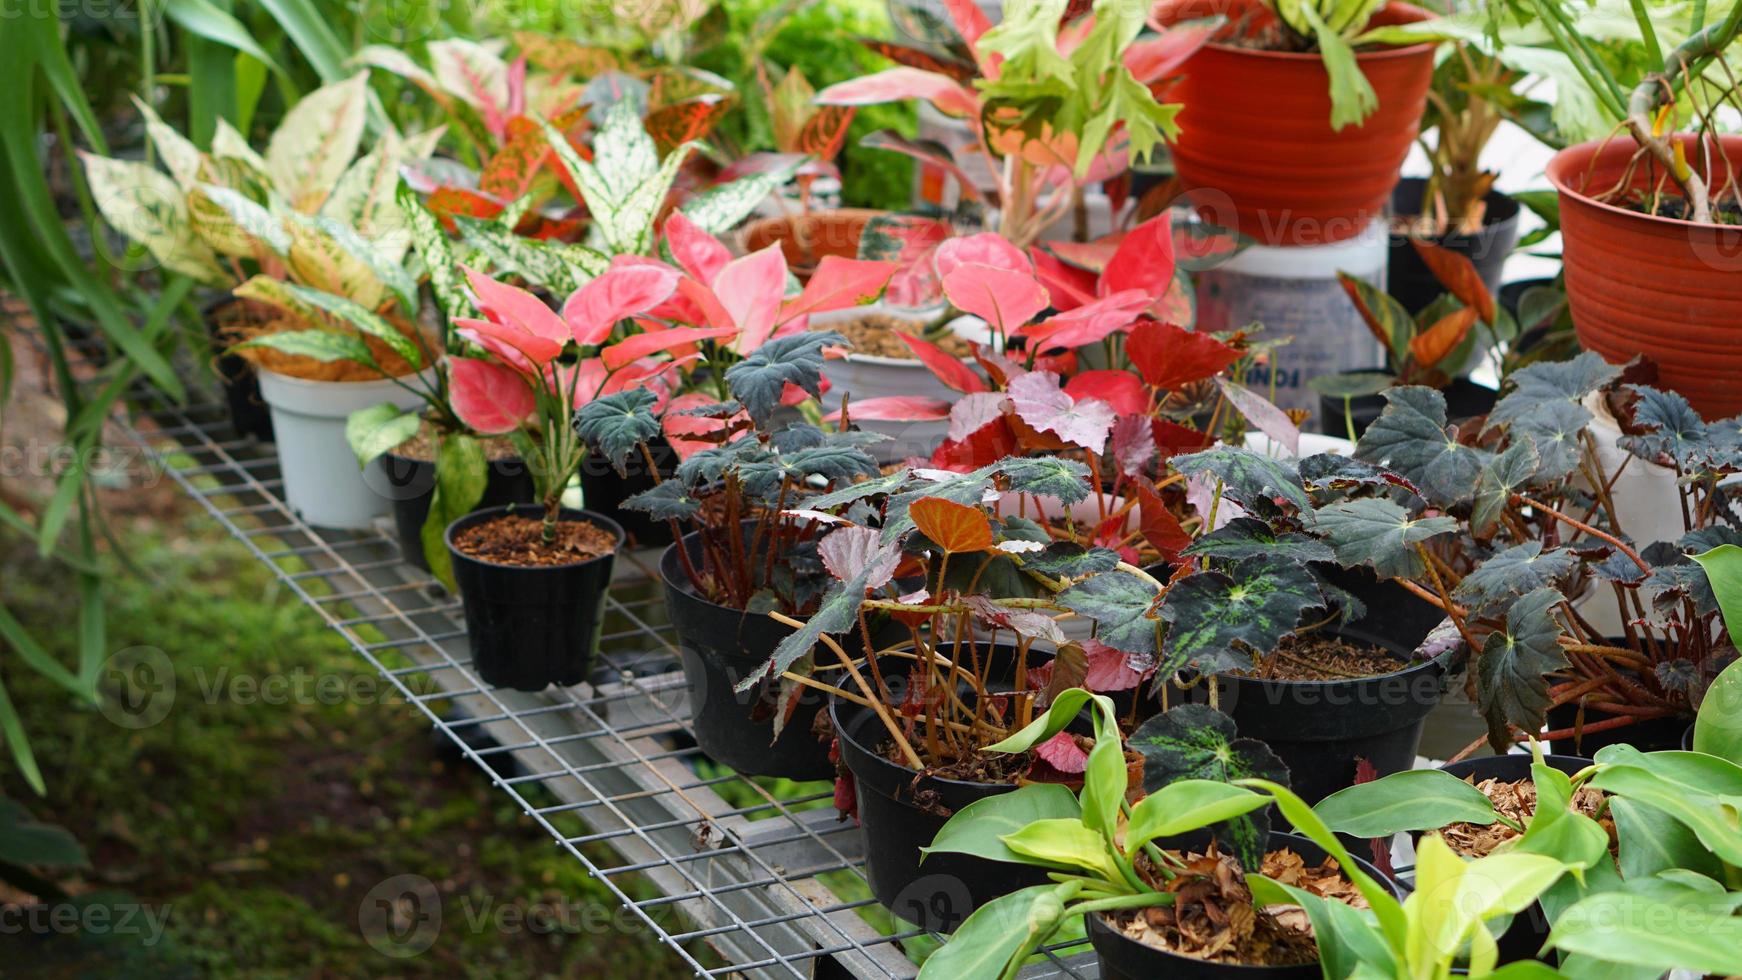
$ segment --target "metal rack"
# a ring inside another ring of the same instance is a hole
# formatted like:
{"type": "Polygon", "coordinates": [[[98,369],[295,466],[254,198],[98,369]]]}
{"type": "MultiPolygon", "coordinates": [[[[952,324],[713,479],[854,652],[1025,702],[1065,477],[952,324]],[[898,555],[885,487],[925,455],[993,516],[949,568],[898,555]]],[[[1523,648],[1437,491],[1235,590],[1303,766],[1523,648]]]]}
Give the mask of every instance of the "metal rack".
{"type": "MultiPolygon", "coordinates": [[[[924,933],[879,930],[862,914],[877,907],[863,881],[861,836],[855,824],[838,820],[827,791],[782,800],[759,783],[708,762],[689,737],[687,695],[649,553],[624,554],[609,598],[598,667],[589,683],[532,694],[484,686],[472,668],[458,600],[426,574],[401,561],[397,544],[387,533],[319,530],[302,523],[283,501],[276,457],[269,448],[236,434],[222,404],[178,406],[148,392],[136,409],[136,426],[166,472],[349,643],[470,760],[608,889],[649,930],[703,976],[907,978],[918,971],[903,945],[924,933]],[[694,948],[703,941],[727,963],[713,966],[694,948]],[[651,883],[660,894],[648,899],[636,879],[651,883]]],[[[1080,946],[1052,951],[1024,976],[1094,978],[1094,959],[1080,946]]]]}

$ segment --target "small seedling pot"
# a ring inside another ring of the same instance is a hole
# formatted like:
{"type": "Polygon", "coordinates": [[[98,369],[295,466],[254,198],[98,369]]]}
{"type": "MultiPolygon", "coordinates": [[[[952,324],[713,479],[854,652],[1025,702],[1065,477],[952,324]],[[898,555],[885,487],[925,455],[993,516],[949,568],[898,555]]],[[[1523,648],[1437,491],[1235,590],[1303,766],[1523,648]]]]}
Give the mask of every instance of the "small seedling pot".
{"type": "MultiPolygon", "coordinates": [[[[746,612],[710,601],[694,592],[678,549],[686,549],[693,564],[700,568],[703,551],[700,532],[693,532],[666,548],[659,561],[668,613],[677,636],[692,711],[691,730],[700,748],[711,758],[743,774],[814,780],[833,778],[835,771],[826,740],[818,738],[812,726],[826,699],[825,692],[802,686],[796,694],[797,704],[777,739],[773,728],[778,705],[778,683],[764,680],[745,693],[734,690],[740,681],[763,668],[776,646],[795,630],[763,613],[746,612]]],[[[879,646],[895,643],[907,631],[887,620],[872,633],[879,646]]]]}
{"type": "MultiPolygon", "coordinates": [[[[432,504],[436,483],[436,463],[431,460],[420,460],[390,452],[381,457],[381,466],[387,482],[392,489],[392,508],[396,534],[404,560],[418,569],[429,571],[429,564],[423,547],[422,530],[432,504]]],[[[474,510],[533,501],[537,493],[523,461],[517,458],[487,461],[485,490],[474,510]]]]}
{"type": "Polygon", "coordinates": [[[1375,635],[1344,627],[1332,634],[1378,647],[1399,660],[1397,672],[1368,678],[1315,681],[1276,680],[1217,674],[1220,709],[1233,718],[1241,735],[1264,740],[1289,767],[1291,788],[1311,805],[1356,781],[1358,765],[1364,760],[1380,776],[1412,768],[1426,716],[1439,702],[1444,690],[1444,666],[1435,659],[1408,666],[1411,650],[1375,635]]]}
{"type": "MultiPolygon", "coordinates": [[[[1112,927],[1100,913],[1091,913],[1084,916],[1087,935],[1095,951],[1102,980],[1152,980],[1161,976],[1174,980],[1316,980],[1323,974],[1318,962],[1292,966],[1257,966],[1217,963],[1168,951],[1127,937],[1112,927]]],[[[1309,838],[1273,830],[1268,839],[1269,850],[1289,849],[1300,855],[1309,866],[1323,861],[1328,854],[1309,838]]],[[[1397,892],[1396,886],[1387,876],[1357,856],[1355,862],[1362,872],[1397,892]]],[[[1180,841],[1196,841],[1196,846],[1202,846],[1208,835],[1187,835],[1180,841]]],[[[1182,845],[1158,842],[1163,847],[1182,845]]]]}
{"type": "MultiPolygon", "coordinates": [[[[877,749],[886,731],[874,710],[832,695],[829,706],[842,761],[855,781],[859,821],[863,836],[866,878],[873,896],[896,916],[932,931],[951,932],[976,908],[1004,894],[1047,881],[1044,872],[1036,868],[990,861],[961,854],[941,853],[922,858],[921,848],[929,846],[951,815],[974,801],[1014,791],[1014,784],[973,782],[922,775],[883,756],[877,749]]],[[[991,687],[1005,691],[1013,689],[1016,648],[1006,644],[992,648],[991,687]]],[[[886,682],[905,681],[911,661],[890,657],[882,661],[886,682]]]]}
{"type": "MultiPolygon", "coordinates": [[[[468,638],[475,669],[485,684],[534,692],[550,685],[567,686],[586,680],[597,647],[604,616],[604,599],[612,577],[615,552],[567,565],[519,567],[487,562],[464,554],[453,545],[457,534],[466,528],[512,511],[513,505],[478,510],[449,524],[445,537],[464,608],[468,638]]],[[[611,533],[620,549],[625,533],[613,520],[592,511],[562,509],[561,521],[586,521],[611,533]]]]}

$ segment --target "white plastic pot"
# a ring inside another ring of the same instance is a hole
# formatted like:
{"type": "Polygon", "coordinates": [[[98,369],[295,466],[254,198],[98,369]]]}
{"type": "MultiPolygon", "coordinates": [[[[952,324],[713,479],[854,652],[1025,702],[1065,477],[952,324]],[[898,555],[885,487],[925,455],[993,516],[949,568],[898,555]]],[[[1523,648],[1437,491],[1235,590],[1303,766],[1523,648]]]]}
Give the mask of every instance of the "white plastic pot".
{"type": "MultiPolygon", "coordinates": [[[[952,403],[962,396],[944,385],[918,360],[854,353],[844,358],[825,361],[822,371],[830,386],[823,400],[828,411],[838,410],[844,395],[849,396],[849,416],[852,403],[875,398],[901,396],[936,399],[952,403]]],[[[948,434],[948,421],[903,422],[866,420],[854,423],[862,430],[890,436],[890,440],[867,447],[867,451],[881,463],[897,462],[915,456],[928,457],[948,434]]],[[[872,313],[881,312],[918,322],[926,322],[925,315],[873,305],[815,315],[811,319],[812,329],[827,330],[832,325],[872,313]]],[[[950,329],[980,343],[985,341],[983,322],[964,316],[951,323],[950,329]],[[980,327],[981,336],[973,336],[974,326],[980,327]]]]}
{"type": "MultiPolygon", "coordinates": [[[[1684,533],[1680,509],[1675,503],[1679,496],[1675,471],[1633,456],[1618,444],[1623,435],[1599,391],[1588,394],[1582,404],[1594,416],[1588,425],[1603,478],[1612,482],[1610,494],[1619,528],[1640,547],[1659,541],[1677,541],[1684,533]]],[[[1625,632],[1612,587],[1601,584],[1573,602],[1576,609],[1602,636],[1619,636],[1625,632]]],[[[1653,611],[1652,595],[1642,590],[1639,598],[1648,615],[1653,611]]]]}
{"type": "MultiPolygon", "coordinates": [[[[258,370],[262,398],[271,411],[286,501],[293,511],[312,526],[362,530],[390,511],[393,489],[376,459],[366,469],[360,468],[345,436],[346,418],[352,413],[387,401],[409,411],[423,404],[418,396],[385,379],[353,382],[313,381],[262,369],[258,370]]],[[[415,385],[414,378],[401,379],[415,385]]]]}

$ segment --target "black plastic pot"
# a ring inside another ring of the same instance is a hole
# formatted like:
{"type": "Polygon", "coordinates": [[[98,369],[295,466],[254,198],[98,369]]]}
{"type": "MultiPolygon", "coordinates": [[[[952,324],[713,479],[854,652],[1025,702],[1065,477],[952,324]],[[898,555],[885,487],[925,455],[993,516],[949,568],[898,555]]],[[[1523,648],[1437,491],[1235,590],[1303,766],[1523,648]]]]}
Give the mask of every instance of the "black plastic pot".
{"type": "Polygon", "coordinates": [[[1357,633],[1382,638],[1397,649],[1413,652],[1446,617],[1442,610],[1389,579],[1380,580],[1368,566],[1343,567],[1328,564],[1320,567],[1320,575],[1325,581],[1353,595],[1363,606],[1362,616],[1347,621],[1346,626],[1357,633]]]}
{"type": "MultiPolygon", "coordinates": [[[[419,460],[389,452],[381,456],[381,464],[393,494],[392,504],[396,532],[403,558],[407,563],[425,571],[429,570],[421,533],[432,503],[436,480],[436,465],[433,461],[419,460]]],[[[516,503],[531,503],[536,495],[531,477],[523,462],[517,458],[488,461],[484,493],[474,510],[516,503]]]]}
{"type": "Polygon", "coordinates": [[[1369,678],[1325,681],[1290,681],[1217,674],[1220,709],[1234,719],[1241,735],[1264,740],[1290,768],[1290,787],[1310,805],[1355,782],[1357,764],[1364,759],[1381,776],[1412,768],[1426,715],[1437,705],[1444,691],[1444,669],[1437,660],[1404,666],[1413,651],[1383,637],[1343,627],[1333,634],[1379,647],[1400,660],[1398,672],[1369,678]]]}
{"type": "MultiPolygon", "coordinates": [[[[1314,980],[1323,974],[1318,962],[1292,966],[1258,966],[1216,963],[1175,953],[1128,938],[1108,924],[1100,913],[1085,914],[1086,933],[1097,955],[1099,975],[1103,980],[1221,980],[1314,980]]],[[[1267,844],[1269,851],[1287,848],[1300,855],[1309,866],[1321,863],[1328,854],[1321,847],[1306,837],[1273,830],[1267,844]]],[[[1376,868],[1356,856],[1355,861],[1360,870],[1401,896],[1396,884],[1376,868]]],[[[1162,847],[1178,846],[1158,841],[1162,847]]],[[[1191,840],[1199,835],[1190,835],[1182,840],[1191,840]]]]}
{"type": "Polygon", "coordinates": [[[260,441],[272,441],[274,436],[270,412],[261,397],[257,376],[252,365],[240,355],[223,353],[228,344],[219,340],[217,334],[222,325],[219,316],[224,308],[242,301],[226,291],[201,307],[201,317],[212,343],[214,372],[218,379],[234,427],[240,436],[252,435],[260,441]]]}
{"type": "MultiPolygon", "coordinates": [[[[583,502],[588,509],[609,516],[624,529],[633,545],[640,548],[667,546],[675,540],[668,522],[653,521],[646,513],[623,509],[622,502],[630,497],[654,487],[657,483],[639,452],[632,453],[625,462],[625,475],[618,473],[601,452],[593,448],[585,455],[579,474],[583,502]]],[[[648,447],[658,466],[660,480],[671,478],[679,461],[675,450],[662,438],[657,438],[648,447]]]]}
{"type": "MultiPolygon", "coordinates": [[[[695,594],[677,549],[685,548],[698,568],[702,559],[701,537],[698,531],[667,547],[659,560],[668,613],[679,640],[681,658],[693,714],[690,724],[698,746],[711,758],[743,774],[785,777],[798,780],[830,779],[836,774],[827,743],[813,733],[813,724],[827,697],[811,687],[798,690],[798,703],[777,740],[774,734],[774,714],[778,706],[778,685],[765,680],[743,694],[734,689],[743,678],[761,669],[779,642],[795,630],[764,614],[745,612],[715,603],[695,594]]],[[[872,632],[878,648],[898,641],[907,631],[887,620],[872,632]]]]}
{"type": "Polygon", "coordinates": [[[1684,751],[1694,751],[1694,741],[1695,725],[1690,723],[1686,727],[1682,735],[1680,743],[1680,748],[1684,751]]]}
{"type": "MultiPolygon", "coordinates": [[[[1593,756],[1604,747],[1616,744],[1628,744],[1643,752],[1679,749],[1683,747],[1683,736],[1689,729],[1689,720],[1682,716],[1668,716],[1639,721],[1617,728],[1586,734],[1582,732],[1576,737],[1549,740],[1550,750],[1558,754],[1581,756],[1593,756]]],[[[1546,714],[1546,724],[1551,732],[1572,727],[1577,720],[1578,707],[1575,703],[1552,707],[1546,714]]],[[[1593,724],[1616,716],[1587,708],[1585,715],[1585,724],[1593,724]]]]}
{"type": "MultiPolygon", "coordinates": [[[[863,836],[866,878],[873,896],[896,916],[932,931],[952,932],[974,909],[1006,893],[1047,881],[1044,870],[961,855],[942,852],[922,859],[920,849],[930,844],[951,814],[978,800],[1015,790],[1009,783],[981,783],[922,776],[906,766],[890,761],[877,751],[886,731],[874,710],[831,695],[830,711],[841,759],[855,780],[859,820],[863,836]]],[[[1012,689],[1016,649],[1002,644],[982,653],[996,658],[989,676],[1005,691],[1012,689]]],[[[893,687],[904,680],[911,661],[891,657],[882,661],[885,680],[893,687]]]]}
{"type": "MultiPolygon", "coordinates": [[[[513,509],[512,505],[476,511],[449,524],[445,537],[462,600],[473,664],[483,682],[495,686],[535,692],[549,685],[569,686],[587,679],[603,622],[603,601],[612,577],[615,553],[568,565],[532,567],[509,566],[482,561],[461,553],[454,546],[455,535],[462,530],[513,509]]],[[[561,520],[584,520],[613,533],[620,550],[625,533],[614,521],[593,511],[562,509],[561,520]]]]}
{"type": "MultiPolygon", "coordinates": [[[[1507,930],[1496,939],[1499,955],[1497,966],[1536,958],[1550,931],[1550,924],[1540,903],[1533,903],[1530,907],[1515,916],[1507,930]]],[[[1510,782],[1531,779],[1532,757],[1526,753],[1468,759],[1441,767],[1446,772],[1461,779],[1469,778],[1478,783],[1491,778],[1510,782]]],[[[1544,762],[1552,768],[1571,776],[1591,765],[1591,759],[1574,756],[1544,755],[1544,762]]],[[[1552,957],[1542,957],[1544,962],[1553,963],[1552,957]]]]}
{"type": "MultiPolygon", "coordinates": [[[[1346,410],[1344,398],[1319,395],[1319,431],[1323,434],[1341,437],[1348,436],[1350,420],[1357,439],[1383,412],[1387,402],[1382,394],[1357,396],[1348,400],[1346,410]]],[[[1454,423],[1486,414],[1491,411],[1498,397],[1497,391],[1465,378],[1455,378],[1441,391],[1446,400],[1448,420],[1454,423]]],[[[1341,373],[1363,373],[1353,371],[1341,373]]]]}
{"type": "MultiPolygon", "coordinates": [[[[1485,198],[1487,206],[1481,230],[1476,235],[1449,234],[1433,239],[1436,244],[1469,257],[1491,293],[1499,288],[1504,264],[1517,239],[1520,205],[1506,194],[1491,189],[1485,198]]],[[[1390,236],[1387,291],[1413,315],[1426,307],[1446,291],[1421,259],[1407,236],[1393,232],[1390,236]]],[[[1403,216],[1421,215],[1426,179],[1410,177],[1401,179],[1392,194],[1392,213],[1403,216]]]]}

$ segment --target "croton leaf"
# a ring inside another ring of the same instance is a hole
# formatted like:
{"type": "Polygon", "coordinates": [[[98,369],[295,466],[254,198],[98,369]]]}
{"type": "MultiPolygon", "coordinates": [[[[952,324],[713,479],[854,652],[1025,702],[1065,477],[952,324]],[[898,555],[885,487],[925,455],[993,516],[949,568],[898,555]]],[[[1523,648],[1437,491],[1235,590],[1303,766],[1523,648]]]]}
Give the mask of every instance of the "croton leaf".
{"type": "Polygon", "coordinates": [[[1620,444],[1635,456],[1650,461],[1666,458],[1684,466],[1689,465],[1706,445],[1708,434],[1707,425],[1681,394],[1640,385],[1626,385],[1628,390],[1638,395],[1639,399],[1633,408],[1631,421],[1636,429],[1644,430],[1643,434],[1624,436],[1620,444]]]}
{"type": "Polygon", "coordinates": [[[665,480],[654,487],[625,499],[622,506],[627,509],[648,514],[653,520],[664,521],[671,520],[686,521],[700,514],[701,510],[700,502],[680,480],[665,480]]]}
{"type": "Polygon", "coordinates": [[[1089,485],[1089,469],[1085,463],[1056,456],[1037,457],[1014,457],[998,463],[998,471],[1004,475],[1012,492],[1054,498],[1068,505],[1082,500],[1087,496],[1089,485]]]}
{"type": "Polygon", "coordinates": [[[1539,459],[1535,445],[1529,441],[1521,441],[1513,444],[1495,458],[1492,464],[1483,469],[1476,486],[1472,516],[1472,528],[1478,535],[1484,535],[1493,527],[1510,503],[1512,496],[1530,483],[1538,468],[1539,459]]]}
{"type": "Polygon", "coordinates": [[[1415,546],[1420,542],[1457,529],[1457,520],[1444,516],[1413,518],[1404,508],[1392,501],[1377,497],[1335,502],[1315,512],[1316,527],[1329,541],[1339,563],[1349,567],[1360,564],[1370,565],[1380,578],[1419,576],[1426,570],[1415,546]]]}
{"type": "Polygon", "coordinates": [[[920,532],[936,545],[949,553],[977,552],[989,550],[993,545],[991,525],[985,513],[980,509],[937,497],[926,497],[914,501],[909,505],[908,515],[920,532]]]}
{"type": "Polygon", "coordinates": [[[794,385],[814,396],[820,396],[821,371],[827,347],[847,347],[846,339],[836,331],[797,333],[769,340],[743,360],[727,369],[725,379],[735,399],[741,403],[757,425],[765,424],[779,405],[787,384],[794,385]]]}
{"type": "Polygon", "coordinates": [[[1355,457],[1391,468],[1416,485],[1430,502],[1447,507],[1470,499],[1483,466],[1491,459],[1491,454],[1464,445],[1446,431],[1445,397],[1437,390],[1422,386],[1403,386],[1384,391],[1388,404],[1383,414],[1364,432],[1356,446],[1355,457]]]}
{"type": "MultiPolygon", "coordinates": [[[[1239,737],[1234,719],[1206,705],[1184,704],[1149,719],[1129,738],[1129,746],[1142,754],[1144,791],[1152,794],[1180,780],[1198,779],[1229,783],[1239,779],[1262,778],[1287,786],[1290,774],[1286,765],[1262,740],[1239,737]]],[[[1237,844],[1265,842],[1269,834],[1269,809],[1260,809],[1215,828],[1218,838],[1237,844]]],[[[1237,853],[1243,867],[1257,868],[1262,864],[1263,848],[1245,848],[1255,853],[1237,853]]]]}
{"type": "Polygon", "coordinates": [[[1592,352],[1584,352],[1571,360],[1538,362],[1519,369],[1508,377],[1512,389],[1498,401],[1488,418],[1489,425],[1498,425],[1526,417],[1545,404],[1555,402],[1577,403],[1588,394],[1606,385],[1620,374],[1620,368],[1609,364],[1602,356],[1592,352]]]}
{"type": "Polygon", "coordinates": [[[1537,478],[1541,480],[1556,480],[1572,472],[1578,465],[1582,450],[1579,435],[1593,416],[1581,404],[1561,400],[1543,403],[1534,411],[1513,421],[1510,428],[1514,441],[1527,440],[1534,445],[1538,456],[1537,478]]]}
{"type": "Polygon", "coordinates": [[[1298,532],[1277,533],[1268,523],[1249,517],[1239,517],[1198,539],[1183,550],[1181,554],[1238,561],[1260,555],[1278,555],[1299,562],[1329,561],[1333,559],[1333,551],[1330,545],[1298,532]]]}
{"type": "Polygon", "coordinates": [[[1478,615],[1509,601],[1512,597],[1555,585],[1580,565],[1579,557],[1567,548],[1555,548],[1544,552],[1541,541],[1531,540],[1511,547],[1488,558],[1467,575],[1453,592],[1454,597],[1470,605],[1478,615]]]}
{"type": "Polygon", "coordinates": [[[1264,556],[1235,563],[1226,574],[1219,571],[1199,572],[1173,583],[1161,608],[1161,616],[1169,623],[1158,673],[1167,676],[1190,664],[1207,673],[1252,667],[1251,650],[1265,655],[1299,625],[1303,611],[1325,605],[1316,579],[1305,566],[1279,556],[1264,556]]]}
{"type": "Polygon", "coordinates": [[[1171,464],[1176,471],[1187,476],[1206,473],[1222,482],[1224,494],[1246,507],[1256,501],[1280,498],[1303,512],[1312,507],[1296,468],[1288,462],[1246,449],[1222,446],[1172,458],[1171,464]]]}
{"type": "Polygon", "coordinates": [[[1136,575],[1109,572],[1094,576],[1058,594],[1057,601],[1070,610],[1095,621],[1097,638],[1111,647],[1135,654],[1155,653],[1158,649],[1157,635],[1160,623],[1151,610],[1156,598],[1154,589],[1136,575]]]}
{"type": "Polygon", "coordinates": [[[1506,629],[1493,631],[1485,641],[1477,663],[1480,708],[1489,726],[1489,742],[1498,752],[1508,751],[1512,744],[1509,723],[1527,731],[1540,731],[1550,699],[1547,673],[1568,666],[1557,640],[1562,630],[1550,611],[1564,599],[1555,589],[1545,588],[1530,592],[1513,602],[1506,615],[1506,629]]]}
{"type": "Polygon", "coordinates": [[[1145,320],[1132,327],[1126,341],[1126,354],[1149,384],[1159,388],[1170,389],[1214,377],[1240,358],[1241,352],[1209,335],[1159,321],[1145,320]]]}
{"type": "Polygon", "coordinates": [[[576,414],[577,432],[588,444],[597,448],[620,474],[626,474],[626,460],[637,446],[649,443],[661,433],[659,422],[651,409],[658,399],[654,392],[644,388],[633,388],[597,398],[582,407],[576,414]]]}
{"type": "Polygon", "coordinates": [[[1049,544],[1042,550],[1021,555],[1020,561],[1023,568],[1054,579],[1075,579],[1112,570],[1120,560],[1116,552],[1100,547],[1088,548],[1071,541],[1057,541],[1049,544]]]}

